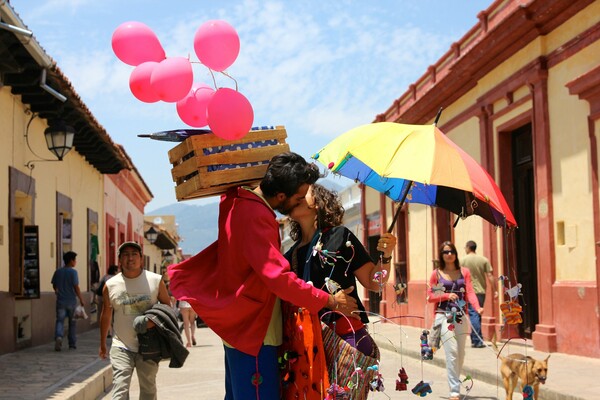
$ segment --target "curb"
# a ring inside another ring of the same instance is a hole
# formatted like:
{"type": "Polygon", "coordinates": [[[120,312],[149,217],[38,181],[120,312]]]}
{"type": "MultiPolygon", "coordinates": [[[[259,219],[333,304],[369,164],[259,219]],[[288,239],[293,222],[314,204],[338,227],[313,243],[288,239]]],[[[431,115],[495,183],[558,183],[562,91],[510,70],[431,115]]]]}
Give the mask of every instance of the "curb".
{"type": "Polygon", "coordinates": [[[72,386],[66,388],[54,394],[50,399],[73,400],[94,400],[104,396],[112,384],[112,368],[110,364],[98,370],[98,371],[88,378],[72,386]]]}
{"type": "MultiPolygon", "coordinates": [[[[464,365],[463,368],[463,374],[472,376],[483,382],[493,385],[498,385],[502,393],[504,393],[504,387],[500,375],[496,376],[496,375],[488,371],[477,369],[464,365]]],[[[568,394],[558,392],[540,385],[539,397],[548,400],[585,400],[585,398],[575,396],[568,394]]],[[[391,343],[375,336],[373,339],[381,349],[383,349],[394,352],[398,354],[398,349],[391,343]]],[[[427,362],[441,368],[446,368],[445,357],[438,354],[431,360],[427,360],[427,362]]],[[[403,356],[407,356],[416,359],[421,360],[421,356],[420,351],[410,350],[403,349],[403,356]]]]}

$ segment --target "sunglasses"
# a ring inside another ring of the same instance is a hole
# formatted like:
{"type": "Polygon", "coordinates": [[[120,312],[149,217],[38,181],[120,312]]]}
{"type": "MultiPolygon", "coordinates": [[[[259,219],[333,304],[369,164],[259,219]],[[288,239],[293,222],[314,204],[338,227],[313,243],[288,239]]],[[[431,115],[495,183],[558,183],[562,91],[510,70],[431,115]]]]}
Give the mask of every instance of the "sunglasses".
{"type": "Polygon", "coordinates": [[[444,250],[446,251],[442,251],[442,254],[446,255],[455,254],[455,252],[451,250],[444,250]]]}

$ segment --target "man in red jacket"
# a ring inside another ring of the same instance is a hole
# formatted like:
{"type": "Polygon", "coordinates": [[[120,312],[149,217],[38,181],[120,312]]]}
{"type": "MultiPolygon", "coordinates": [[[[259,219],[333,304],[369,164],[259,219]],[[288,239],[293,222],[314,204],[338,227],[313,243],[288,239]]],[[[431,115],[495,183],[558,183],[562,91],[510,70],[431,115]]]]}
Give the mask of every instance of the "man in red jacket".
{"type": "Polygon", "coordinates": [[[281,242],[275,210],[285,214],[298,205],[305,196],[310,185],[319,178],[319,169],[296,153],[284,153],[273,157],[258,188],[240,187],[230,189],[221,199],[219,214],[219,232],[217,241],[195,256],[181,263],[169,266],[170,288],[175,297],[189,302],[204,322],[224,340],[226,375],[226,400],[279,399],[279,378],[277,362],[277,348],[282,342],[282,328],[280,298],[316,313],[323,308],[337,309],[349,315],[356,309],[356,301],[347,295],[353,288],[332,295],[304,282],[291,272],[289,264],[280,252],[281,242]]]}

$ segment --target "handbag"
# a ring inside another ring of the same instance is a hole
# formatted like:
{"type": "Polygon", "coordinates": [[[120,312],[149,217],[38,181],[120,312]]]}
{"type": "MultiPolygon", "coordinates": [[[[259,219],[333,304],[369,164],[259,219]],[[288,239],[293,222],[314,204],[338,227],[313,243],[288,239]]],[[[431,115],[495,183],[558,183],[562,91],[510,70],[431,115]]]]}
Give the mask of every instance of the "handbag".
{"type": "Polygon", "coordinates": [[[329,386],[329,380],[319,318],[316,314],[311,314],[307,309],[299,307],[287,302],[282,301],[283,333],[283,342],[280,348],[278,361],[280,365],[282,384],[282,400],[289,400],[301,399],[310,400],[323,400],[326,396],[326,391],[329,386]]]}
{"type": "Polygon", "coordinates": [[[327,324],[321,323],[323,343],[331,382],[343,387],[347,387],[350,391],[350,398],[358,400],[366,399],[371,388],[371,382],[377,379],[379,372],[372,366],[378,366],[380,355],[379,350],[376,345],[374,357],[368,356],[359,351],[339,336],[327,324]],[[359,367],[361,372],[357,372],[359,367]]]}
{"type": "Polygon", "coordinates": [[[74,319],[87,319],[88,317],[83,306],[79,305],[75,308],[74,315],[74,319]]]}

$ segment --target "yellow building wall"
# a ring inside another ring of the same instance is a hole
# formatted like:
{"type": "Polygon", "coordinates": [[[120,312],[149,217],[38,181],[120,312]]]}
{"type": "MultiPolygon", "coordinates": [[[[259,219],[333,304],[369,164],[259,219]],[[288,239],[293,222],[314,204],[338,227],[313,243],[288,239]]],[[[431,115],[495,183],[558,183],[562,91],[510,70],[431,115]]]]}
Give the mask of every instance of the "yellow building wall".
{"type": "Polygon", "coordinates": [[[6,279],[0,279],[0,291],[6,292],[10,289],[8,280],[9,272],[9,216],[7,211],[9,206],[9,197],[6,192],[9,186],[9,177],[8,166],[14,164],[14,140],[11,132],[16,130],[23,132],[24,128],[22,119],[16,119],[12,117],[15,112],[15,106],[9,87],[0,87],[0,138],[2,141],[2,146],[0,146],[0,187],[4,188],[4,195],[0,195],[0,277],[6,277],[6,279]]]}
{"type": "Polygon", "coordinates": [[[549,113],[550,119],[552,163],[556,268],[556,281],[596,281],[594,230],[592,217],[591,164],[590,143],[588,129],[589,104],[568,93],[567,83],[598,65],[600,50],[600,43],[597,42],[551,69],[548,81],[549,113]]]}
{"type": "MultiPolygon", "coordinates": [[[[35,179],[35,191],[31,188],[31,200],[21,200],[27,197],[25,193],[17,193],[17,215],[24,218],[25,225],[36,224],[39,228],[40,292],[52,292],[51,278],[57,264],[62,264],[62,255],[56,253],[56,198],[58,192],[72,200],[72,250],[78,254],[76,268],[79,274],[80,288],[85,292],[88,288],[88,261],[87,212],[88,208],[98,213],[100,226],[102,224],[103,176],[73,149],[60,161],[34,161],[42,159],[54,160],[56,158],[47,148],[43,132],[47,128],[46,120],[35,117],[27,129],[27,125],[31,117],[26,111],[18,96],[12,96],[9,87],[0,89],[0,125],[2,129],[1,137],[5,145],[1,146],[0,155],[2,156],[1,167],[4,172],[0,176],[0,184],[9,189],[8,166],[12,167],[35,179]],[[24,136],[27,130],[29,146],[24,136]],[[32,160],[30,167],[24,165],[32,160]],[[36,207],[32,210],[27,205],[36,207]]],[[[4,225],[4,239],[0,249],[0,257],[4,260],[0,264],[0,275],[8,278],[9,251],[8,228],[8,195],[0,197],[0,204],[5,212],[0,213],[0,225],[4,225]]],[[[0,279],[0,290],[8,291],[8,279],[0,279]]]]}

